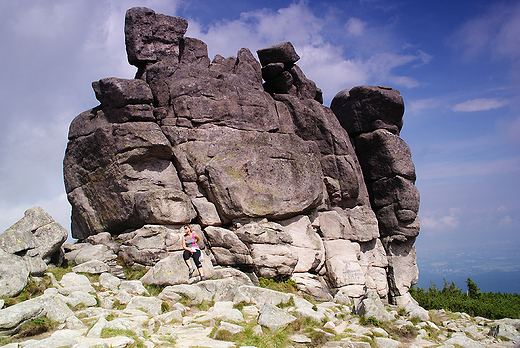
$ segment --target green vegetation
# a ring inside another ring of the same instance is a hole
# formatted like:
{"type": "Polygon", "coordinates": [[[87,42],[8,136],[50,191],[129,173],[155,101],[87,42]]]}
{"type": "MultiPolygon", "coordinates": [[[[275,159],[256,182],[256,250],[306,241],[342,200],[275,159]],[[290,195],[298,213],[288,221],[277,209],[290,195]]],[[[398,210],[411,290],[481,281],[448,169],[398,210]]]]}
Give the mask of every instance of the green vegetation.
{"type": "Polygon", "coordinates": [[[43,316],[23,323],[19,331],[16,336],[19,337],[26,337],[38,335],[55,329],[58,325],[58,323],[49,319],[43,316]]]}
{"type": "Polygon", "coordinates": [[[276,280],[264,278],[259,277],[259,286],[265,288],[281,292],[297,294],[298,292],[298,287],[295,281],[291,279],[281,280],[276,280]]]}
{"type": "Polygon", "coordinates": [[[499,293],[485,293],[480,291],[475,282],[468,278],[466,282],[468,289],[467,293],[463,293],[461,289],[457,288],[454,282],[447,283],[446,279],[442,290],[439,290],[433,282],[428,289],[418,288],[411,287],[410,294],[420,303],[418,304],[428,310],[433,309],[443,309],[454,312],[463,312],[473,316],[479,316],[491,319],[511,318],[516,319],[520,318],[520,295],[516,293],[515,294],[499,293]]]}
{"type": "Polygon", "coordinates": [[[253,325],[248,324],[244,331],[236,334],[232,336],[231,340],[236,343],[237,346],[254,346],[260,348],[283,348],[288,346],[289,340],[289,334],[288,330],[281,329],[273,332],[266,330],[263,334],[259,335],[255,335],[253,331],[253,325]]]}
{"type": "Polygon", "coordinates": [[[276,306],[278,307],[284,309],[282,308],[293,307],[295,306],[294,297],[293,299],[292,295],[288,301],[289,302],[283,303],[285,302],[281,302],[276,306]]]}
{"type": "Polygon", "coordinates": [[[126,347],[133,348],[146,348],[146,347],[143,342],[139,339],[135,333],[130,330],[119,329],[103,328],[101,332],[101,338],[106,338],[120,336],[125,336],[133,339],[134,343],[126,347]]]}
{"type": "Polygon", "coordinates": [[[41,282],[37,282],[31,277],[28,281],[26,286],[18,296],[14,297],[2,297],[0,298],[5,301],[4,306],[8,307],[19,303],[42,295],[45,290],[50,287],[51,281],[49,276],[43,277],[41,282]]]}
{"type": "Polygon", "coordinates": [[[48,267],[47,272],[52,273],[55,277],[57,281],[61,281],[62,277],[66,274],[72,272],[72,268],[76,265],[74,265],[70,264],[72,265],[57,267],[48,267]]]}
{"type": "Polygon", "coordinates": [[[360,325],[372,325],[378,327],[380,326],[380,324],[379,320],[372,316],[371,316],[367,318],[363,315],[360,316],[360,322],[359,320],[360,325]]]}

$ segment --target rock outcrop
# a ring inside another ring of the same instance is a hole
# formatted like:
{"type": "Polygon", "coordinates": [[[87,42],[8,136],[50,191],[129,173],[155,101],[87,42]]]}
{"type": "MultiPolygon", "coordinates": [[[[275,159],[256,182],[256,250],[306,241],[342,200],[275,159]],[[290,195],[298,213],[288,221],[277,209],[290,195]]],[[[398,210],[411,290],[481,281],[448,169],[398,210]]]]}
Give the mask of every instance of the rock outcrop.
{"type": "Polygon", "coordinates": [[[59,265],[63,259],[63,252],[62,245],[68,237],[68,231],[58,223],[40,207],[33,207],[25,212],[24,217],[0,235],[0,296],[14,297],[18,295],[26,285],[29,275],[40,275],[44,274],[50,262],[59,265]]]}
{"type": "Polygon", "coordinates": [[[412,161],[410,149],[399,136],[403,123],[404,104],[402,98],[398,92],[388,87],[361,86],[339,92],[332,101],[331,107],[342,125],[348,132],[354,144],[368,190],[372,207],[378,219],[380,238],[385,248],[388,260],[387,274],[389,283],[390,295],[394,302],[399,302],[407,292],[410,286],[416,283],[418,279],[414,241],[419,232],[420,224],[417,214],[419,209],[419,193],[414,184],[416,179],[415,168],[412,161]]]}
{"type": "MultiPolygon", "coordinates": [[[[253,278],[293,278],[305,293],[328,300],[338,292],[345,296],[358,297],[373,289],[382,299],[394,301],[404,295],[417,276],[413,243],[418,231],[418,195],[414,185],[415,174],[408,147],[399,137],[404,107],[400,93],[392,89],[376,87],[356,87],[332,110],[322,104],[321,90],[296,65],[299,57],[291,43],[286,42],[258,50],[259,63],[248,49],[243,48],[233,57],[216,56],[210,62],[205,42],[184,36],[188,25],[184,19],[162,15],[146,8],[131,8],[126,15],[125,32],[128,61],[138,69],[135,79],[105,78],[93,83],[93,88],[100,105],[77,116],[70,125],[69,140],[64,160],[64,176],[67,195],[72,207],[72,236],[91,245],[104,245],[131,267],[151,269],[146,281],[156,284],[189,282],[189,276],[181,259],[180,226],[191,222],[202,239],[206,265],[224,265],[240,269],[253,278]],[[96,235],[110,235],[104,242],[93,241],[96,235]]],[[[78,250],[69,258],[77,263],[81,246],[72,246],[78,250]]]]}

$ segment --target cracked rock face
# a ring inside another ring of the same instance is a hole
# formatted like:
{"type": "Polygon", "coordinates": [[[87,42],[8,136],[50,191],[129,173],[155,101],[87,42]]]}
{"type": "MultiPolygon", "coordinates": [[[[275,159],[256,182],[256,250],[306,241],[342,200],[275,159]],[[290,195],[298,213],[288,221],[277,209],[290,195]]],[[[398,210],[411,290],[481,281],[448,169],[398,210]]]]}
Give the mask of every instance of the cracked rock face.
{"type": "MultiPolygon", "coordinates": [[[[400,242],[415,238],[418,232],[418,195],[414,187],[415,174],[408,147],[398,136],[404,107],[399,91],[377,87],[355,87],[330,109],[322,105],[321,91],[295,64],[300,58],[289,41],[258,50],[259,63],[248,49],[243,48],[233,57],[215,56],[211,62],[205,42],[184,36],[188,23],[184,19],[158,14],[148,8],[132,8],[126,13],[125,36],[129,63],[139,68],[135,79],[104,78],[92,84],[100,105],[77,116],[70,125],[69,140],[64,160],[64,178],[69,201],[72,206],[72,237],[82,240],[105,231],[114,236],[154,225],[175,229],[186,223],[194,223],[208,241],[208,250],[214,263],[251,269],[259,276],[273,278],[297,275],[301,284],[316,282],[330,288],[354,289],[351,296],[369,288],[385,297],[388,292],[387,275],[388,262],[369,263],[363,256],[370,248],[386,249],[394,258],[388,237],[397,236],[400,242]],[[349,245],[346,249],[338,250],[337,245],[349,245]],[[290,236],[303,236],[305,241],[290,236]]],[[[154,245],[153,255],[160,259],[170,256],[168,245],[154,245]]],[[[399,276],[400,292],[410,286],[414,279],[399,276]]],[[[139,263],[128,254],[123,259],[139,263]]]]}

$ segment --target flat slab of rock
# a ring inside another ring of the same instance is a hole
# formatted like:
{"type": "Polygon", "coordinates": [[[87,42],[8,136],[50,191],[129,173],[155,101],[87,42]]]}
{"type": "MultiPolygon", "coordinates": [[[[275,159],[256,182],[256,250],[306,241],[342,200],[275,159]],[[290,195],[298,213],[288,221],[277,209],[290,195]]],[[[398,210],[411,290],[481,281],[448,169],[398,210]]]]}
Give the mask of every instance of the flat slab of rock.
{"type": "Polygon", "coordinates": [[[270,304],[266,304],[260,309],[260,313],[258,319],[258,323],[263,326],[267,327],[273,331],[284,328],[285,327],[297,319],[296,317],[291,315],[282,309],[270,304]]]}

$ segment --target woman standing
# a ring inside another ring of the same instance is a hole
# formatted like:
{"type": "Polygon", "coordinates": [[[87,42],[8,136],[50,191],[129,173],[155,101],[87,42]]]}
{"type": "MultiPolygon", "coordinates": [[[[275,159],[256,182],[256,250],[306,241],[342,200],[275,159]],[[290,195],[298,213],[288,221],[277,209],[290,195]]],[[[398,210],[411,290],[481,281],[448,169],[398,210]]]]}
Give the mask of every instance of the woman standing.
{"type": "Polygon", "coordinates": [[[184,250],[183,255],[184,260],[189,269],[189,277],[196,269],[192,267],[189,262],[189,257],[193,258],[193,260],[198,270],[200,277],[201,281],[206,280],[203,274],[202,269],[202,265],[200,261],[201,251],[197,244],[200,240],[199,236],[193,232],[190,225],[184,225],[184,231],[185,233],[182,238],[182,246],[184,250]]]}

